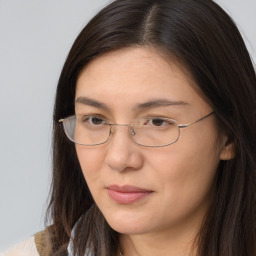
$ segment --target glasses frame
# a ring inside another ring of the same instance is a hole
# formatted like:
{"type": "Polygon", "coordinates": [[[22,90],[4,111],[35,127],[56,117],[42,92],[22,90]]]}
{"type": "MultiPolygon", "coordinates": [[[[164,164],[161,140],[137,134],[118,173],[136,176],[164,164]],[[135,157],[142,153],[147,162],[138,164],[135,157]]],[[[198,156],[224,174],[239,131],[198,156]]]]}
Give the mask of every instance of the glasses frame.
{"type": "MultiPolygon", "coordinates": [[[[58,121],[62,126],[62,128],[67,138],[74,143],[78,145],[87,146],[96,146],[104,144],[108,141],[111,136],[112,132],[112,126],[127,126],[131,135],[135,135],[133,128],[130,124],[123,124],[111,123],[107,123],[110,127],[108,138],[103,142],[95,144],[84,144],[76,142],[67,134],[63,124],[66,119],[76,115],[71,115],[58,121]]],[[[138,145],[145,147],[153,147],[151,148],[163,147],[168,146],[175,143],[179,140],[180,136],[180,129],[186,128],[207,118],[213,114],[214,114],[214,111],[213,111],[208,114],[195,121],[185,124],[179,124],[176,120],[169,118],[165,118],[165,119],[173,121],[176,123],[177,123],[178,131],[178,136],[176,140],[170,143],[162,145],[156,145],[152,146],[141,144],[137,142],[133,139],[134,143],[135,143],[138,145]]]]}

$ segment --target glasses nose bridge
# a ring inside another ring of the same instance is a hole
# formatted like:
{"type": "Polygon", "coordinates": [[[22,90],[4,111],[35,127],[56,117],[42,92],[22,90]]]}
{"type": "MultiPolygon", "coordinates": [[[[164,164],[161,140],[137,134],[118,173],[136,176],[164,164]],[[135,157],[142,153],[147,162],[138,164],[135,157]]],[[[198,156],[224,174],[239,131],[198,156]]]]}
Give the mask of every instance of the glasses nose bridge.
{"type": "Polygon", "coordinates": [[[112,127],[119,127],[117,126],[122,127],[127,127],[129,132],[131,135],[135,135],[135,133],[133,128],[129,123],[127,124],[123,124],[111,123],[109,124],[110,126],[110,133],[111,133],[115,132],[112,130],[112,127]]]}

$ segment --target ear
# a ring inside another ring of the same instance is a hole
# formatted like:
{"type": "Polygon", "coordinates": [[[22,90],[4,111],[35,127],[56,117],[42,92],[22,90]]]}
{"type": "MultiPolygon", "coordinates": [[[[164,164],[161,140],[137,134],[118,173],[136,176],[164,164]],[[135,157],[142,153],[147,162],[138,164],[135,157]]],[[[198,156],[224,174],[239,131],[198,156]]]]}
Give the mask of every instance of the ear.
{"type": "Polygon", "coordinates": [[[234,141],[229,138],[226,136],[225,135],[222,141],[222,146],[220,154],[220,160],[230,160],[234,158],[236,154],[236,149],[234,141]]]}

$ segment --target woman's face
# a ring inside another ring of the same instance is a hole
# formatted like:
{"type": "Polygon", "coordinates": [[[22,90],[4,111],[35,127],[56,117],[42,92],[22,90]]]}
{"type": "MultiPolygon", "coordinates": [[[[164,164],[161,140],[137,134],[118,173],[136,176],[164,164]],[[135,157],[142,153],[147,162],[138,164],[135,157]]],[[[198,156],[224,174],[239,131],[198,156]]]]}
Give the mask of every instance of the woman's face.
{"type": "MultiPolygon", "coordinates": [[[[86,146],[76,145],[77,153],[84,176],[93,197],[96,203],[111,227],[120,233],[133,234],[141,234],[166,231],[180,230],[194,227],[199,225],[211,199],[217,166],[224,153],[225,137],[218,133],[215,116],[211,116],[180,131],[180,139],[170,146],[154,148],[135,145],[127,126],[115,126],[108,142],[98,146],[86,146]]],[[[144,48],[136,47],[109,53],[94,60],[85,67],[78,78],[76,90],[76,99],[81,99],[76,102],[75,109],[77,115],[95,115],[111,123],[126,124],[135,118],[146,117],[166,117],[174,119],[180,124],[186,124],[194,121],[212,112],[211,106],[199,96],[193,88],[193,83],[189,78],[176,64],[168,62],[155,51],[144,48]]]]}

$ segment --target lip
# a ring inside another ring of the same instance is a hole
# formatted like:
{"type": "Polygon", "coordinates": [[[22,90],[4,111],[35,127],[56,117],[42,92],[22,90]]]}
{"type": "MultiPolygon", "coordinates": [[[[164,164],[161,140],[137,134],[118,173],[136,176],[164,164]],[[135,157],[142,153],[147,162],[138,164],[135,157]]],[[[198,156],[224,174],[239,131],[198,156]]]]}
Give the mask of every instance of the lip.
{"type": "Polygon", "coordinates": [[[111,185],[107,187],[110,198],[119,204],[131,204],[136,202],[150,195],[153,191],[152,191],[137,187],[128,185],[121,186],[117,185],[111,185]]]}

